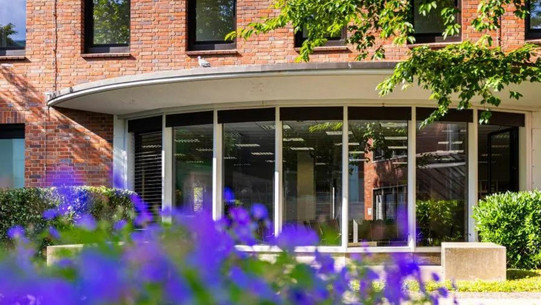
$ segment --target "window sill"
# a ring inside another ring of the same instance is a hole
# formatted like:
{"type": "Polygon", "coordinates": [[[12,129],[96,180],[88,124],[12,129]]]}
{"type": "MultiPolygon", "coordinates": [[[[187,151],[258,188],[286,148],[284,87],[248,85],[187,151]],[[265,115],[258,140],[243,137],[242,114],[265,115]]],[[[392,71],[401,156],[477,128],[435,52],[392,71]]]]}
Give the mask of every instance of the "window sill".
{"type": "MultiPolygon", "coordinates": [[[[313,51],[315,53],[319,52],[323,53],[328,52],[348,52],[351,50],[346,46],[322,46],[318,47],[315,47],[313,51]]],[[[293,49],[297,52],[300,52],[301,48],[300,47],[296,47],[293,49]]]]}
{"type": "Polygon", "coordinates": [[[22,55],[16,55],[18,56],[12,55],[0,55],[0,61],[22,61],[27,60],[26,56],[22,55]]]}
{"type": "Polygon", "coordinates": [[[535,44],[537,45],[541,45],[541,38],[526,38],[525,41],[525,43],[535,44]]]}
{"type": "Polygon", "coordinates": [[[81,57],[90,59],[97,58],[130,58],[132,55],[129,53],[83,53],[85,54],[81,54],[81,57]]]}
{"type": "Polygon", "coordinates": [[[447,46],[452,45],[456,45],[462,43],[462,41],[450,41],[448,42],[440,42],[426,43],[422,43],[408,44],[407,47],[411,49],[418,47],[424,46],[428,46],[431,49],[441,49],[447,46]]]}
{"type": "Polygon", "coordinates": [[[219,56],[232,55],[239,55],[239,51],[233,49],[231,50],[196,50],[186,51],[186,55],[191,56],[210,56],[215,55],[219,56]]]}

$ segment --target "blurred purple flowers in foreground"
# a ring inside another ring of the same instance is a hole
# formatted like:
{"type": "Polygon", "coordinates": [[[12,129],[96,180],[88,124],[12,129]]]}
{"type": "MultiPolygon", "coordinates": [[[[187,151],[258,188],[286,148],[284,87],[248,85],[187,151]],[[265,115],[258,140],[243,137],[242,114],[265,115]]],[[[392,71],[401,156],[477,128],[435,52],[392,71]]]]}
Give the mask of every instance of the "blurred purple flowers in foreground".
{"type": "MultiPolygon", "coordinates": [[[[253,245],[261,243],[261,228],[272,232],[267,212],[263,205],[254,205],[250,212],[236,207],[230,211],[230,217],[215,222],[207,213],[187,215],[177,211],[167,211],[172,223],[156,224],[140,200],[136,198],[135,207],[140,212],[134,224],[123,220],[112,223],[100,222],[88,215],[78,216],[76,226],[63,231],[49,226],[46,232],[55,239],[64,243],[82,242],[86,245],[79,253],[58,258],[52,266],[47,266],[33,255],[31,243],[25,238],[23,227],[14,227],[9,233],[15,244],[14,249],[5,253],[0,261],[0,304],[235,304],[378,304],[383,303],[398,304],[409,300],[413,304],[437,303],[440,296],[446,295],[447,291],[426,292],[420,278],[419,267],[404,256],[396,255],[393,264],[386,266],[385,275],[381,278],[363,263],[360,258],[351,258],[351,264],[338,268],[335,260],[331,255],[314,251],[303,255],[313,255],[313,263],[299,263],[295,256],[295,248],[302,246],[317,246],[319,241],[316,233],[302,226],[285,226],[280,235],[263,239],[270,247],[264,259],[257,253],[239,251],[235,245],[253,245]],[[405,287],[405,280],[417,281],[422,290],[412,298],[405,287]]],[[[44,217],[52,219],[62,211],[47,210],[44,217]]]]}

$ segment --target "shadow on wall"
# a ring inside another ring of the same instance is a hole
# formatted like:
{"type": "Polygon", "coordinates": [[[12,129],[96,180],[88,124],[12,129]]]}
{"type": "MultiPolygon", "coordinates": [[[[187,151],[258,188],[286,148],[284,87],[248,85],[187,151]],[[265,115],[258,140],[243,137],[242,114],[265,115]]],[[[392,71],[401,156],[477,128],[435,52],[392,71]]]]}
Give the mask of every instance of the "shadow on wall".
{"type": "Polygon", "coordinates": [[[19,73],[12,67],[0,67],[0,124],[11,123],[25,123],[25,186],[49,186],[62,181],[62,184],[78,185],[82,184],[93,185],[110,185],[112,180],[110,176],[112,165],[113,117],[109,115],[73,110],[49,108],[45,104],[44,93],[37,89],[27,81],[23,74],[19,73]]]}

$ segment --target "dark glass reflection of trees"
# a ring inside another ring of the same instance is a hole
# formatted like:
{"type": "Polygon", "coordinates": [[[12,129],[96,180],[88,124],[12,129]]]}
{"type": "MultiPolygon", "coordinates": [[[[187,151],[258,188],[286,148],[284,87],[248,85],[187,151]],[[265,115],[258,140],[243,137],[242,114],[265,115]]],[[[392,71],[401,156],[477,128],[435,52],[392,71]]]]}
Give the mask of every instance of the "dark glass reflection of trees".
{"type": "Polygon", "coordinates": [[[196,0],[196,42],[224,41],[225,36],[229,33],[235,30],[235,0],[196,0]]]}
{"type": "Polygon", "coordinates": [[[129,43],[130,31],[130,0],[93,0],[93,17],[94,21],[93,36],[93,45],[120,45],[129,43]]]}

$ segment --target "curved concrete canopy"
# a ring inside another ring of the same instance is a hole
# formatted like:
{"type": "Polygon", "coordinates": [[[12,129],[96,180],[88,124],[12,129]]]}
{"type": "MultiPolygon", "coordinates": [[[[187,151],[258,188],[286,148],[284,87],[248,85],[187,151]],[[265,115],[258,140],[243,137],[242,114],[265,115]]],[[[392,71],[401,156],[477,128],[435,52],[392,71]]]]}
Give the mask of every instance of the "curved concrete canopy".
{"type": "Polygon", "coordinates": [[[371,103],[393,102],[403,104],[424,104],[428,102],[428,93],[415,86],[405,91],[397,89],[395,93],[382,98],[374,88],[391,73],[397,62],[353,62],[351,63],[314,63],[292,64],[236,66],[189,69],[159,72],[113,78],[78,85],[58,91],[49,97],[47,105],[109,114],[126,115],[159,109],[186,107],[195,107],[203,105],[216,105],[230,103],[266,103],[290,101],[307,101],[312,102],[336,100],[344,100],[371,103]]]}

